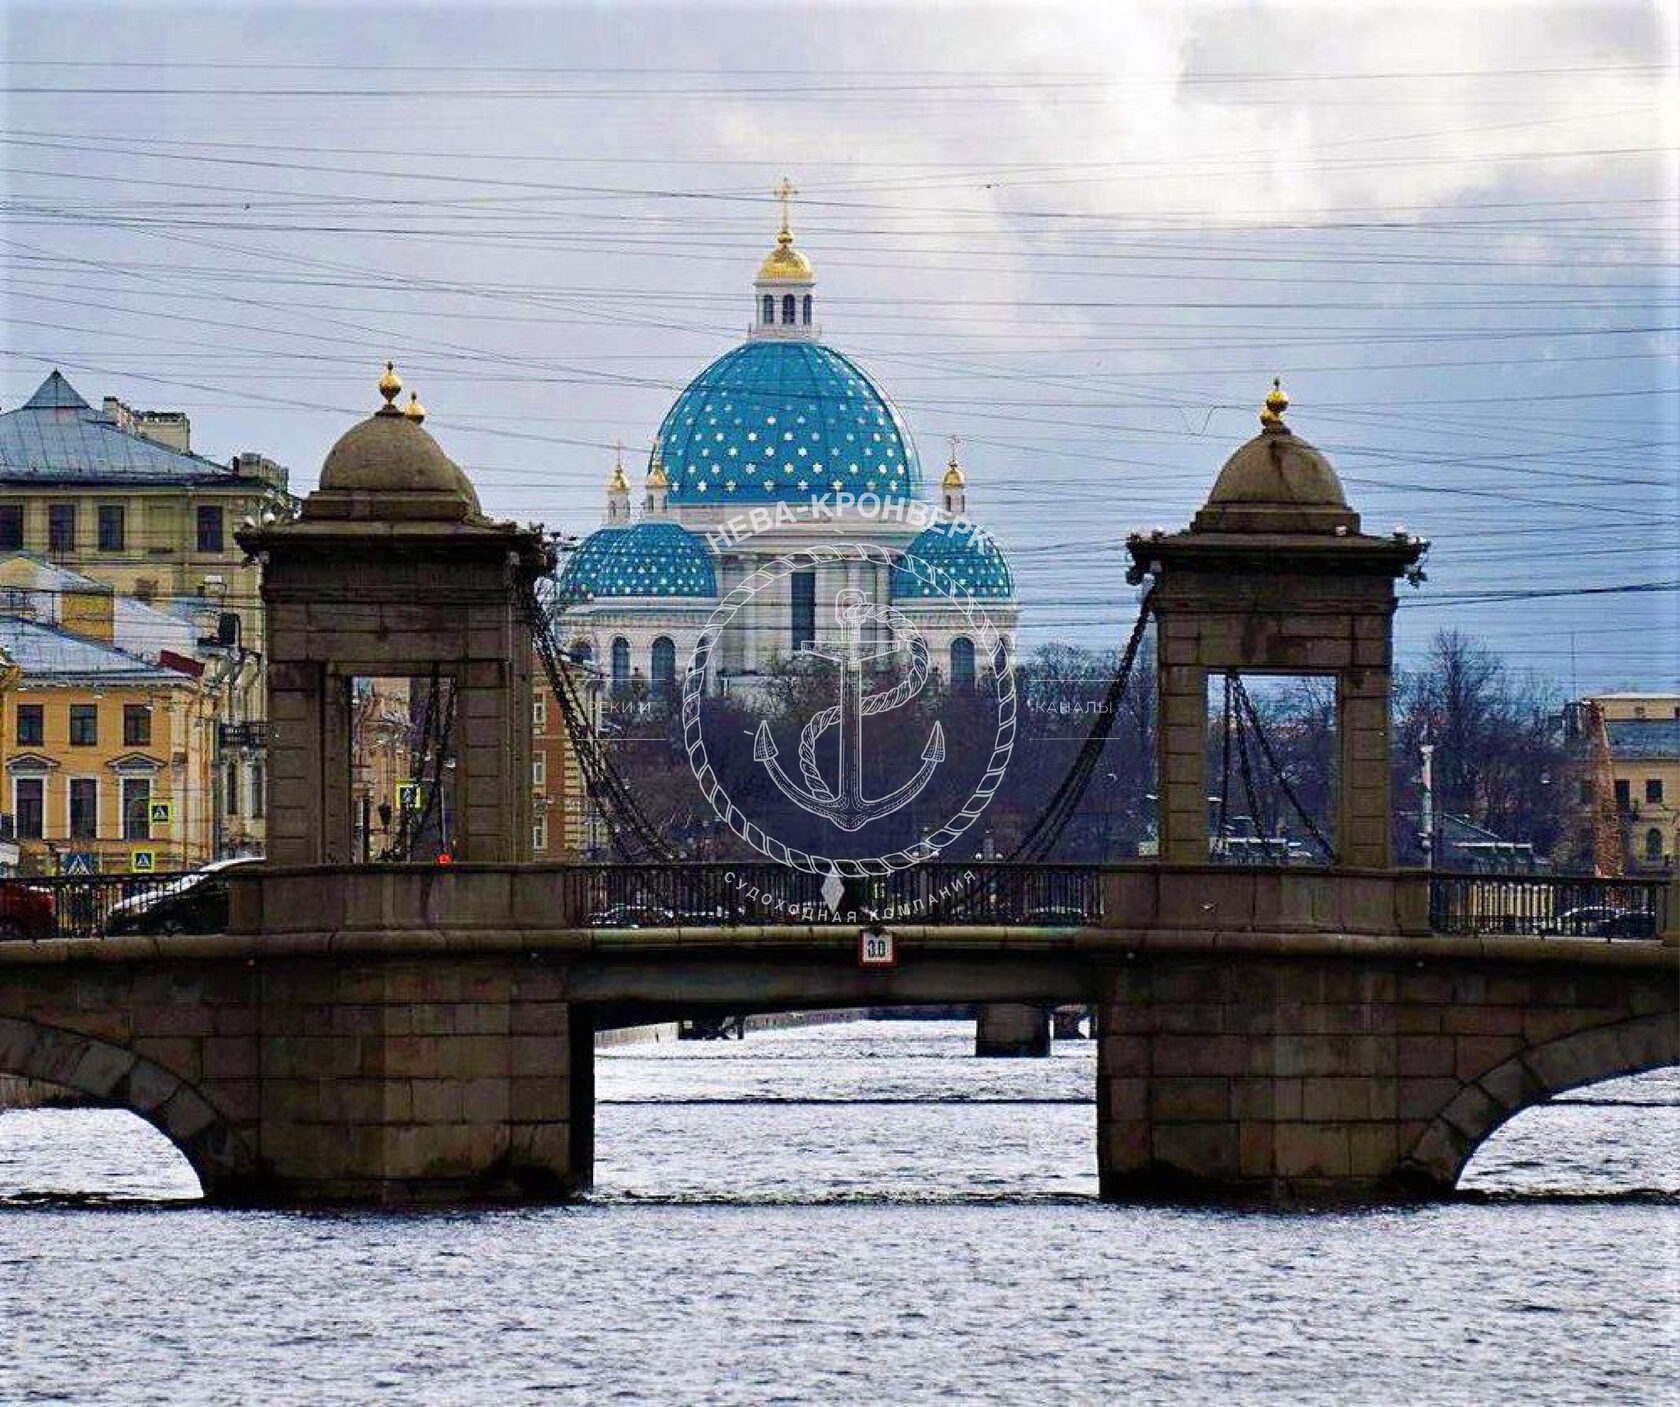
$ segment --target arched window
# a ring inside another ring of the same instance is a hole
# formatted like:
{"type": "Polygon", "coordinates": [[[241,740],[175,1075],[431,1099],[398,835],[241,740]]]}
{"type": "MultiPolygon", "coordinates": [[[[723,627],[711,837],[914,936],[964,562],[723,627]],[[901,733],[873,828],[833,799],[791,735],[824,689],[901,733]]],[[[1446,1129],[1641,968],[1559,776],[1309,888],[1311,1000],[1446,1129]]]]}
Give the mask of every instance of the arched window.
{"type": "Polygon", "coordinates": [[[812,322],[813,298],[810,293],[803,296],[802,313],[802,323],[808,327],[812,322]]]}
{"type": "Polygon", "coordinates": [[[588,640],[581,639],[574,642],[571,648],[572,659],[581,664],[587,664],[592,660],[593,654],[592,646],[588,640]]]}
{"type": "Polygon", "coordinates": [[[1653,827],[1647,831],[1645,838],[1645,860],[1653,862],[1660,862],[1662,858],[1662,834],[1659,829],[1653,827]]]}
{"type": "Polygon", "coordinates": [[[966,637],[959,637],[952,641],[950,649],[950,680],[953,688],[970,689],[975,685],[975,649],[972,641],[966,637]]]}
{"type": "Polygon", "coordinates": [[[762,314],[761,321],[765,324],[772,324],[775,320],[775,300],[772,294],[764,294],[762,300],[762,314]]]}
{"type": "Polygon", "coordinates": [[[651,649],[650,673],[655,694],[667,695],[673,692],[675,687],[676,657],[674,642],[667,636],[654,639],[651,649]]]}
{"type": "Polygon", "coordinates": [[[614,693],[621,693],[627,690],[630,684],[631,674],[630,648],[628,640],[623,637],[614,637],[611,648],[611,686],[614,693]]]}
{"type": "Polygon", "coordinates": [[[796,320],[796,296],[790,293],[783,296],[782,303],[782,322],[787,325],[793,325],[796,320]]]}

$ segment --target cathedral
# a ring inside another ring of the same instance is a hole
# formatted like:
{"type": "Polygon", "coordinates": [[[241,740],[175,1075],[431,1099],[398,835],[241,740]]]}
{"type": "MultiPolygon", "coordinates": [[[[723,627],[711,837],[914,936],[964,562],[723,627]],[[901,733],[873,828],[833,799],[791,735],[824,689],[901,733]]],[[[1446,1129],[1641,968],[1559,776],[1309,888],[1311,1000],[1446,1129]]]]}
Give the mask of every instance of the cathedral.
{"type": "Polygon", "coordinates": [[[706,665],[707,693],[748,693],[799,653],[840,639],[840,605],[850,602],[869,652],[884,656],[919,634],[928,649],[931,669],[946,686],[973,687],[996,662],[978,642],[975,613],[984,611],[1006,652],[1014,649],[1019,613],[1010,566],[993,538],[967,517],[967,485],[954,448],[935,497],[929,495],[910,428],[878,383],[852,359],[820,340],[812,262],[793,245],[784,181],[781,231],[756,276],[749,338],[696,375],[664,416],[649,457],[639,512],[632,512],[630,483],[620,462],[607,481],[606,522],[576,545],[561,577],[557,628],[574,657],[597,668],[617,694],[642,684],[660,696],[677,690],[706,622],[731,591],[786,554],[827,544],[866,544],[872,551],[770,573],[733,616],[706,665]]]}

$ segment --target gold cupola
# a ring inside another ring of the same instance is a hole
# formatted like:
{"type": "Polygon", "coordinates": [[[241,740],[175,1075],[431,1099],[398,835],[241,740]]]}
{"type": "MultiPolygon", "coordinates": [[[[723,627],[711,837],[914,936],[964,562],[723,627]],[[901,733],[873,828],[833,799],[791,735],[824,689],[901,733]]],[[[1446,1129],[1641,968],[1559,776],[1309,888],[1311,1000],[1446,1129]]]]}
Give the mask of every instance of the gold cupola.
{"type": "Polygon", "coordinates": [[[791,231],[791,199],[798,191],[785,175],[773,189],[773,193],[782,204],[782,216],[776,246],[766,257],[760,267],[757,277],[758,282],[777,281],[814,282],[814,270],[809,260],[793,246],[793,237],[791,231]]]}
{"type": "Polygon", "coordinates": [[[754,339],[795,340],[815,340],[817,336],[814,314],[815,274],[810,261],[793,246],[790,203],[797,190],[785,176],[772,191],[781,204],[781,225],[776,245],[760,266],[754,284],[754,316],[750,331],[754,339]]]}

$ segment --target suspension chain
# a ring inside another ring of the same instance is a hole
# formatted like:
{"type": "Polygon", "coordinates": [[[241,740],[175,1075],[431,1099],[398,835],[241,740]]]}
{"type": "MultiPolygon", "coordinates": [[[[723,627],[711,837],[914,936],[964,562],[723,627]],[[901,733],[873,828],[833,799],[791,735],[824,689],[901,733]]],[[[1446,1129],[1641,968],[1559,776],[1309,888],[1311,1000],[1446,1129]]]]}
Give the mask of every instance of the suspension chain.
{"type": "Polygon", "coordinates": [[[1247,715],[1261,750],[1285,797],[1323,854],[1327,862],[1333,864],[1336,858],[1334,849],[1303,805],[1279,763],[1252,701],[1240,679],[1235,682],[1239,706],[1247,715]]]}
{"type": "Polygon", "coordinates": [[[571,674],[561,662],[561,653],[553,634],[552,625],[532,583],[527,583],[522,600],[527,625],[545,674],[562,713],[562,721],[582,773],[589,798],[605,812],[609,843],[628,862],[662,861],[674,862],[679,858],[666,843],[658,828],[645,816],[604,751],[590,720],[587,704],[579,694],[571,674]]]}

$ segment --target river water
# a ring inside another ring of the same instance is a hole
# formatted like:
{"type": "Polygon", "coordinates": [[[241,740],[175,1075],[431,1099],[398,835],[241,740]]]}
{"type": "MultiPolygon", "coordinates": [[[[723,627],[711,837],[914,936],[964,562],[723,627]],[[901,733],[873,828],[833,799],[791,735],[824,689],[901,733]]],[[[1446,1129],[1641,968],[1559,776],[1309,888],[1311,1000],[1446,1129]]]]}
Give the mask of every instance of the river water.
{"type": "Polygon", "coordinates": [[[622,1047],[599,1053],[597,1193],[580,1207],[411,1214],[243,1212],[202,1208],[187,1165],[141,1121],[113,1111],[16,1111],[0,1115],[0,1400],[500,1403],[537,1400],[702,1402],[825,1401],[1448,1403],[1680,1401],[1680,1071],[1615,1082],[1518,1117],[1482,1149],[1455,1204],[1359,1213],[1275,1214],[1112,1206],[1095,1203],[1091,1044],[1060,1043],[1050,1061],[975,1061],[967,1023],[862,1023],[755,1034],[742,1043],[622,1047]]]}

